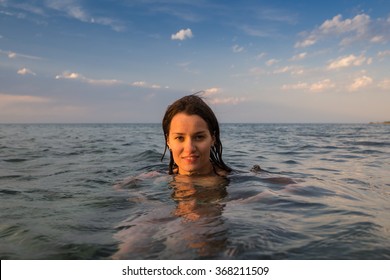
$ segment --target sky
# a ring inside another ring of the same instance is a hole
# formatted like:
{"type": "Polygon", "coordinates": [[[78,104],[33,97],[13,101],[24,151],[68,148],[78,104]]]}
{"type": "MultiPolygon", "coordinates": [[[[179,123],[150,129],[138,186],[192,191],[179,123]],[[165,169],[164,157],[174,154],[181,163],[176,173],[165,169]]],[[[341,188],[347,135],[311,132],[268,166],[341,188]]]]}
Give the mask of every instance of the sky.
{"type": "Polygon", "coordinates": [[[390,120],[390,0],[271,1],[151,0],[47,0],[36,1],[0,0],[0,123],[139,123],[160,122],[168,105],[179,97],[200,91],[221,122],[282,123],[364,123],[390,120]]]}

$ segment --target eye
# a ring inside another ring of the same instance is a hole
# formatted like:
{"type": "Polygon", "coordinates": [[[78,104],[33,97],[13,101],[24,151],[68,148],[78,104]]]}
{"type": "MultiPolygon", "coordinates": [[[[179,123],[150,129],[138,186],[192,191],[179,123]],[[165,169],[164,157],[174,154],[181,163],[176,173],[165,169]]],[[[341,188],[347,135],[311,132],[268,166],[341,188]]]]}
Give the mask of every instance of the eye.
{"type": "Polygon", "coordinates": [[[184,137],[182,136],[176,136],[174,139],[181,142],[184,141],[184,137]]]}
{"type": "Polygon", "coordinates": [[[200,135],[196,135],[195,138],[195,140],[200,141],[204,139],[205,137],[205,135],[201,134],[200,135]]]}

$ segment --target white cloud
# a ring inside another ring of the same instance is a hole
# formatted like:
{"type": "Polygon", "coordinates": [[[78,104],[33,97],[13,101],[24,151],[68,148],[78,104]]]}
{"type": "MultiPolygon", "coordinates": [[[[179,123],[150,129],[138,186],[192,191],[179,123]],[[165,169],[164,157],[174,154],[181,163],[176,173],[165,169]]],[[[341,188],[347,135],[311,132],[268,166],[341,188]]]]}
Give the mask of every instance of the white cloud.
{"type": "Polygon", "coordinates": [[[335,84],[330,81],[332,80],[328,79],[324,79],[324,80],[314,83],[310,85],[309,90],[312,92],[320,92],[325,90],[330,89],[335,87],[335,84]]]}
{"type": "MultiPolygon", "coordinates": [[[[317,28],[307,34],[302,40],[297,42],[295,45],[296,48],[303,47],[307,47],[316,44],[320,40],[324,38],[328,38],[341,37],[340,44],[344,46],[352,43],[358,40],[368,40],[372,39],[372,43],[376,43],[380,41],[383,41],[382,34],[372,34],[371,29],[371,25],[377,23],[375,22],[373,23],[369,15],[362,13],[352,18],[348,18],[344,20],[341,14],[335,16],[331,19],[325,21],[317,28]]],[[[379,27],[377,32],[382,32],[379,27]]]]}
{"type": "Polygon", "coordinates": [[[171,39],[174,40],[178,40],[182,41],[188,38],[192,38],[193,37],[193,33],[192,33],[191,29],[187,28],[188,29],[182,29],[176,33],[171,35],[171,39]]]}
{"type": "Polygon", "coordinates": [[[282,86],[282,90],[301,90],[313,92],[321,92],[335,87],[335,84],[329,79],[326,79],[316,82],[310,84],[305,82],[301,82],[294,84],[290,84],[284,85],[282,86]]]}
{"type": "Polygon", "coordinates": [[[115,31],[119,32],[126,30],[123,24],[114,19],[103,17],[94,17],[89,14],[77,1],[71,0],[47,0],[45,2],[47,7],[64,13],[69,17],[86,23],[97,24],[111,27],[115,31]]]}
{"type": "Polygon", "coordinates": [[[42,97],[26,95],[13,95],[2,93],[0,93],[0,107],[4,107],[8,105],[14,104],[27,103],[47,103],[51,101],[50,99],[42,97]]]}
{"type": "Polygon", "coordinates": [[[359,77],[354,80],[352,84],[348,86],[348,90],[351,91],[356,91],[360,89],[369,86],[371,83],[372,85],[373,80],[372,78],[364,75],[364,76],[359,77]]]}
{"type": "Polygon", "coordinates": [[[259,60],[266,56],[267,54],[264,52],[261,53],[256,56],[256,59],[259,60]]]}
{"type": "Polygon", "coordinates": [[[342,15],[338,14],[330,20],[326,20],[319,28],[320,32],[324,34],[341,34],[349,32],[356,32],[360,34],[365,33],[370,22],[370,16],[364,14],[356,15],[355,18],[342,20],[342,15]]]}
{"type": "MultiPolygon", "coordinates": [[[[163,88],[159,85],[155,84],[149,84],[144,81],[137,81],[132,83],[131,82],[131,86],[138,87],[147,88],[158,89],[163,88]]],[[[164,88],[169,88],[167,87],[166,87],[164,88]]]]}
{"type": "Polygon", "coordinates": [[[367,58],[362,54],[358,57],[352,54],[351,55],[340,57],[334,60],[330,61],[327,68],[330,70],[348,67],[353,66],[360,66],[364,64],[364,63],[369,64],[372,62],[372,58],[367,58]]]}
{"type": "Polygon", "coordinates": [[[263,75],[267,73],[267,71],[266,71],[262,68],[258,67],[254,67],[250,69],[249,70],[249,75],[252,76],[258,76],[263,75]]]}
{"type": "Polygon", "coordinates": [[[285,73],[289,72],[292,68],[291,66],[284,66],[286,67],[282,67],[277,69],[272,73],[277,74],[285,73]]]}
{"type": "Polygon", "coordinates": [[[145,87],[146,86],[146,82],[142,81],[135,81],[137,82],[133,82],[132,85],[132,86],[141,87],[145,87]]]}
{"type": "Polygon", "coordinates": [[[58,79],[71,79],[82,80],[86,80],[86,78],[81,75],[82,74],[72,72],[68,72],[66,71],[61,74],[56,76],[55,78],[58,79]]]}
{"type": "MultiPolygon", "coordinates": [[[[94,85],[108,86],[123,85],[131,86],[136,87],[149,88],[154,89],[158,89],[162,88],[162,86],[155,84],[149,84],[144,81],[137,81],[130,83],[119,80],[113,79],[94,79],[88,78],[79,73],[66,71],[61,74],[56,76],[55,79],[59,80],[62,79],[76,80],[94,85]]],[[[163,87],[166,88],[170,88],[167,86],[163,87]]]]}
{"type": "Polygon", "coordinates": [[[272,73],[277,74],[290,73],[292,75],[300,75],[304,73],[303,67],[297,66],[291,65],[293,66],[285,66],[277,69],[272,73]]]}
{"type": "Polygon", "coordinates": [[[17,74],[24,75],[28,75],[26,74],[33,75],[35,76],[37,74],[35,73],[31,70],[27,68],[22,68],[18,70],[17,73],[17,74]]]}
{"type": "Polygon", "coordinates": [[[271,66],[278,63],[280,60],[275,59],[271,59],[267,61],[266,60],[266,65],[269,66],[271,66]]]}
{"type": "Polygon", "coordinates": [[[66,71],[61,74],[54,77],[58,80],[61,79],[65,79],[76,80],[84,82],[95,85],[100,85],[107,86],[125,84],[124,82],[119,80],[113,79],[94,79],[88,78],[78,73],[74,72],[68,72],[66,71]]]}
{"type": "Polygon", "coordinates": [[[87,79],[87,82],[91,84],[98,85],[108,86],[115,85],[123,84],[123,82],[115,79],[87,79]]]}
{"type": "Polygon", "coordinates": [[[317,41],[318,40],[316,35],[313,34],[311,35],[303,40],[304,41],[298,42],[295,44],[295,48],[301,48],[308,47],[315,44],[317,41]]]}
{"type": "Polygon", "coordinates": [[[293,56],[290,60],[292,61],[296,61],[304,59],[307,55],[307,53],[305,52],[301,53],[300,53],[293,56]]]}
{"type": "Polygon", "coordinates": [[[244,51],[244,47],[238,45],[234,45],[232,48],[233,52],[235,53],[239,53],[243,51],[244,51]]]}
{"type": "Polygon", "coordinates": [[[12,59],[21,58],[25,58],[34,60],[38,60],[42,58],[40,57],[30,55],[22,54],[11,51],[4,51],[0,49],[0,54],[3,54],[8,56],[8,58],[12,59]]]}
{"type": "Polygon", "coordinates": [[[222,92],[222,89],[217,87],[213,87],[213,88],[206,89],[202,95],[202,96],[206,96],[205,97],[214,95],[219,94],[222,92]]]}
{"type": "Polygon", "coordinates": [[[304,90],[309,88],[310,87],[309,84],[308,84],[304,82],[299,82],[295,84],[287,84],[282,86],[282,90],[304,90]]]}
{"type": "Polygon", "coordinates": [[[390,50],[386,50],[384,51],[379,51],[377,54],[378,57],[380,58],[384,58],[386,56],[390,56],[390,50]]]}
{"type": "Polygon", "coordinates": [[[385,79],[379,83],[378,86],[379,87],[382,89],[386,90],[390,90],[390,79],[385,79]]]}
{"type": "Polygon", "coordinates": [[[381,35],[377,35],[377,36],[372,37],[370,41],[373,43],[380,43],[385,42],[385,37],[381,35]]]}
{"type": "Polygon", "coordinates": [[[231,105],[236,105],[243,102],[247,100],[245,97],[226,97],[224,98],[213,98],[209,100],[210,104],[216,105],[220,104],[231,105]]]}

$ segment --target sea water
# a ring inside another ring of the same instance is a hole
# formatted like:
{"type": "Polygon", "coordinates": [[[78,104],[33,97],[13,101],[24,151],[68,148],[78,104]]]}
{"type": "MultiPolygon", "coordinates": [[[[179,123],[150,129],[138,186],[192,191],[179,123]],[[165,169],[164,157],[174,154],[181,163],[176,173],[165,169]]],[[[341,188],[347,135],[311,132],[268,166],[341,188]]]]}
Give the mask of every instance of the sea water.
{"type": "Polygon", "coordinates": [[[226,177],[204,178],[167,175],[168,156],[160,162],[165,145],[161,126],[157,124],[1,124],[0,129],[0,259],[7,259],[390,259],[390,126],[377,124],[221,124],[224,161],[236,171],[226,177]]]}

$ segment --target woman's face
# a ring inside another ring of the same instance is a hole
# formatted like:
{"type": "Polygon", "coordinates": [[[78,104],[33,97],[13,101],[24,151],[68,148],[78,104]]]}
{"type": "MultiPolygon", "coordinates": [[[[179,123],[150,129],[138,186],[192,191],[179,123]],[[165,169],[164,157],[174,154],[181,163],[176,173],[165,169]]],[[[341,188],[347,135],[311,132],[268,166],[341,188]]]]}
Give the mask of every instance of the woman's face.
{"type": "Polygon", "coordinates": [[[184,175],[195,175],[193,174],[206,175],[212,173],[213,169],[210,159],[210,152],[211,148],[214,144],[214,138],[210,133],[206,122],[199,115],[188,115],[184,113],[178,113],[172,118],[167,143],[172,152],[173,158],[178,167],[178,173],[184,175]]]}

